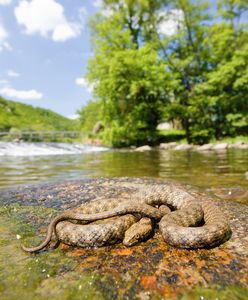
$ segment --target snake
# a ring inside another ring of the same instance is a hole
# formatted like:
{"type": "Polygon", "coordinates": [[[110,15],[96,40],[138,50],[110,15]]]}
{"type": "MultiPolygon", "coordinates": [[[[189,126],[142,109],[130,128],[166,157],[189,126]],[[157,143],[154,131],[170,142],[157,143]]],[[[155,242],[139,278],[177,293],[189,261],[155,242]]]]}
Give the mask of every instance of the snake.
{"type": "Polygon", "coordinates": [[[122,241],[124,245],[131,246],[149,237],[154,229],[154,224],[158,224],[159,230],[165,242],[174,247],[186,249],[211,248],[220,245],[229,239],[232,233],[228,219],[209,197],[206,196],[202,197],[193,195],[184,188],[174,184],[168,183],[142,186],[140,190],[127,196],[112,198],[101,198],[91,202],[82,204],[75,208],[63,212],[53,219],[48,226],[45,240],[40,245],[33,247],[21,246],[25,252],[36,253],[48,247],[54,234],[58,242],[62,242],[69,245],[80,247],[99,247],[116,243],[122,241]]]}

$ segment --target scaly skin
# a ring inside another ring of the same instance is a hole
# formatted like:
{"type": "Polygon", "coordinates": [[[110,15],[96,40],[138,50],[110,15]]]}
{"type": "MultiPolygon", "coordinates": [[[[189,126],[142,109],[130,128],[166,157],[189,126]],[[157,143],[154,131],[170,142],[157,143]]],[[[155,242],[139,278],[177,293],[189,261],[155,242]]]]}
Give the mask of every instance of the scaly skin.
{"type": "MultiPolygon", "coordinates": [[[[159,220],[159,227],[164,240],[173,246],[181,248],[192,249],[207,247],[213,247],[226,241],[231,236],[231,230],[229,224],[224,215],[214,204],[209,198],[196,198],[190,194],[184,189],[173,184],[166,184],[164,185],[157,185],[147,186],[140,191],[131,195],[127,198],[107,199],[102,199],[85,204],[73,210],[63,213],[54,219],[49,225],[46,238],[43,243],[36,247],[32,248],[23,247],[23,250],[30,252],[37,252],[46,247],[50,243],[53,232],[55,232],[57,238],[61,241],[68,244],[82,247],[93,246],[101,246],[111,244],[123,239],[125,237],[124,242],[131,245],[141,240],[147,235],[146,230],[143,230],[142,221],[139,226],[132,225],[143,216],[159,220]],[[111,219],[100,224],[94,222],[86,225],[84,221],[93,221],[100,220],[110,218],[111,219]],[[139,235],[136,230],[130,230],[130,236],[124,234],[130,226],[138,227],[139,235]],[[168,206],[176,211],[170,212],[164,207],[168,206]],[[84,222],[84,223],[75,224],[75,220],[84,222]],[[203,226],[198,226],[201,222],[205,222],[203,226]],[[137,240],[133,239],[136,234],[137,240]],[[161,209],[154,208],[160,206],[161,209]]],[[[147,222],[143,225],[147,227],[147,222]]]]}
{"type": "MultiPolygon", "coordinates": [[[[150,206],[145,204],[132,204],[128,202],[114,208],[110,211],[106,211],[101,213],[89,214],[83,214],[79,212],[75,208],[75,210],[68,211],[63,213],[52,220],[48,227],[46,239],[37,247],[29,248],[22,245],[22,249],[27,252],[37,252],[41,250],[47,246],[50,242],[52,237],[53,232],[55,231],[56,225],[60,222],[67,220],[73,220],[87,222],[99,220],[128,214],[132,213],[136,213],[141,214],[145,216],[159,220],[163,215],[159,209],[150,206]]],[[[95,236],[96,234],[94,231],[90,236],[90,245],[95,246],[97,242],[94,241],[100,238],[95,236]]],[[[80,228],[75,230],[76,233],[82,226],[77,224],[71,223],[74,228],[80,228]]],[[[57,231],[55,235],[59,236],[59,231],[57,231]]],[[[87,229],[87,224],[83,226],[87,229]]],[[[65,238],[69,237],[66,233],[65,238]]],[[[74,244],[73,242],[68,244],[74,244]]]]}

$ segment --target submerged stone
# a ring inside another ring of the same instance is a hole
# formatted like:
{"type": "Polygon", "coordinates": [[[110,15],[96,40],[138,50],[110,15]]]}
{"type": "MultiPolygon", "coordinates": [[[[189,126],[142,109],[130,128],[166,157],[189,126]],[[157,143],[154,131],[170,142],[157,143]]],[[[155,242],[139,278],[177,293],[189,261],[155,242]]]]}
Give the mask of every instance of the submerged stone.
{"type": "MultiPolygon", "coordinates": [[[[77,206],[81,203],[90,201],[100,196],[113,197],[126,193],[130,194],[136,190],[135,185],[163,183],[163,180],[144,178],[140,179],[130,178],[107,179],[102,178],[73,181],[64,183],[35,185],[0,192],[0,273],[0,289],[1,299],[174,299],[247,299],[248,280],[247,276],[248,264],[248,242],[247,238],[248,226],[248,205],[218,199],[217,197],[213,199],[216,203],[229,217],[233,234],[229,241],[219,247],[211,249],[187,250],[182,250],[171,247],[164,242],[159,231],[155,230],[153,237],[144,242],[128,248],[121,244],[98,248],[90,249],[70,247],[62,244],[58,249],[46,251],[36,255],[32,255],[22,252],[20,245],[24,243],[30,245],[38,244],[44,235],[46,227],[50,220],[61,211],[77,206]]],[[[188,188],[192,194],[200,195],[199,191],[188,188]]]]}

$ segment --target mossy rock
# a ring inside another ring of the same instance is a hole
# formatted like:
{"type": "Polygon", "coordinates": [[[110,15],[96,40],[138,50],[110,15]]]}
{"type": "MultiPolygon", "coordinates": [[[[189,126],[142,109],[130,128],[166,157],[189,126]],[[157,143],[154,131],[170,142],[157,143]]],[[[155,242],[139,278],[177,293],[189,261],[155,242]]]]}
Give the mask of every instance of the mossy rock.
{"type": "MultiPolygon", "coordinates": [[[[37,245],[44,236],[48,221],[60,211],[73,207],[101,196],[112,197],[125,193],[131,193],[135,191],[134,184],[150,184],[164,181],[150,178],[125,178],[107,179],[101,178],[65,182],[63,183],[36,185],[3,191],[0,194],[0,289],[1,299],[184,299],[247,299],[248,291],[248,280],[247,276],[248,264],[248,244],[247,240],[248,224],[248,206],[238,203],[213,199],[229,217],[233,234],[229,241],[219,247],[211,249],[190,250],[182,250],[174,248],[166,244],[157,230],[150,240],[128,249],[121,244],[95,249],[74,248],[62,244],[58,249],[46,251],[36,255],[31,255],[23,252],[20,247],[21,243],[37,245]]],[[[188,187],[192,193],[198,195],[199,191],[188,187]]]]}

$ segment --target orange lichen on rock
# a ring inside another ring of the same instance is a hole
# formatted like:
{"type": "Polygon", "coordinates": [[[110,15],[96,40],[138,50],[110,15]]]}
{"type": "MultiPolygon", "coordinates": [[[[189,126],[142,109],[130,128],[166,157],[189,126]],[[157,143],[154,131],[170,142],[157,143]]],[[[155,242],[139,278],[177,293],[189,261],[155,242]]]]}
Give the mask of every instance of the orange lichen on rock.
{"type": "Polygon", "coordinates": [[[79,257],[85,255],[86,250],[83,248],[71,248],[73,249],[69,249],[71,250],[67,252],[67,256],[70,257],[79,257]]]}
{"type": "Polygon", "coordinates": [[[220,259],[222,264],[226,264],[224,265],[230,264],[231,260],[230,254],[228,254],[225,250],[221,249],[218,249],[216,252],[216,256],[220,259]]]}
{"type": "Polygon", "coordinates": [[[156,276],[142,276],[140,280],[140,282],[144,289],[149,290],[159,290],[159,289],[156,276]]]}
{"type": "Polygon", "coordinates": [[[133,252],[133,250],[129,248],[124,248],[122,249],[116,249],[111,252],[114,254],[116,254],[120,256],[128,256],[132,254],[133,252]]]}

